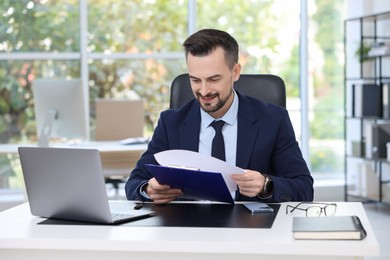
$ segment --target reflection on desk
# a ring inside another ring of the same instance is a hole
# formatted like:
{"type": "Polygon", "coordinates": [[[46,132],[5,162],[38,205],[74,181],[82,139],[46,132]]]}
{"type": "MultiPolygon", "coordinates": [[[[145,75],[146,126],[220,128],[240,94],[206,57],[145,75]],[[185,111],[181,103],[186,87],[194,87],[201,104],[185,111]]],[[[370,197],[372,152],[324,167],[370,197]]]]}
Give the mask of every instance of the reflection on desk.
{"type": "MultiPolygon", "coordinates": [[[[44,219],[35,217],[30,214],[28,204],[24,204],[0,213],[0,253],[1,259],[16,259],[29,256],[34,259],[72,258],[95,259],[165,259],[178,258],[189,259],[256,259],[362,259],[366,256],[379,256],[379,246],[361,202],[339,202],[336,215],[358,215],[367,231],[367,237],[360,241],[326,241],[294,240],[292,232],[292,221],[294,214],[285,214],[286,203],[282,203],[271,228],[227,228],[197,227],[139,226],[124,226],[36,225],[44,219]]],[[[125,212],[131,204],[126,201],[118,201],[115,206],[125,212]]],[[[203,202],[191,202],[197,204],[203,202]]]]}
{"type": "MultiPolygon", "coordinates": [[[[227,228],[271,228],[281,204],[269,204],[275,211],[271,213],[252,214],[241,204],[211,203],[172,203],[161,205],[150,203],[142,203],[141,208],[149,209],[156,212],[156,216],[135,221],[132,221],[122,224],[122,226],[157,227],[192,227],[227,228]]],[[[51,219],[41,222],[43,224],[48,224],[67,225],[70,223],[74,224],[75,223],[62,220],[51,219]]],[[[84,225],[81,221],[78,225],[84,225]]],[[[121,209],[117,209],[116,210],[121,211],[121,209]]]]}

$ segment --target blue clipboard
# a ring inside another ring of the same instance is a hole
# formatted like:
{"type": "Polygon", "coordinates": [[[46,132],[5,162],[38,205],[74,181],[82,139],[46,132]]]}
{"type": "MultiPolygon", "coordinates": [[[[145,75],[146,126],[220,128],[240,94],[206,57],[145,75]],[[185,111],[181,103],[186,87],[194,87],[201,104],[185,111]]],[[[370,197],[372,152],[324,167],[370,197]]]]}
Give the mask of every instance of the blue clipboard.
{"type": "Polygon", "coordinates": [[[151,164],[145,164],[146,167],[152,174],[160,184],[165,184],[175,188],[181,189],[184,193],[183,198],[224,202],[234,204],[234,200],[225,182],[221,173],[215,172],[210,172],[198,170],[174,167],[169,167],[151,164]]]}

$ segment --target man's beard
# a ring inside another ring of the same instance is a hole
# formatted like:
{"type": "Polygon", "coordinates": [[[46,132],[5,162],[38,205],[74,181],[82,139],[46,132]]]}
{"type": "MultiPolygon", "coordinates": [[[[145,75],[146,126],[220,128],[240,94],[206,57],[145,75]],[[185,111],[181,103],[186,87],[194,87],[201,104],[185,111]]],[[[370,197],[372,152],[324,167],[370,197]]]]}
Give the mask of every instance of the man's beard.
{"type": "MultiPolygon", "coordinates": [[[[212,113],[216,112],[224,106],[232,94],[233,93],[233,89],[232,88],[228,96],[224,99],[223,100],[221,99],[219,94],[213,94],[207,95],[204,97],[208,98],[216,96],[218,100],[217,104],[213,106],[209,103],[203,103],[199,102],[203,110],[208,113],[212,113]]],[[[200,100],[201,96],[201,94],[197,93],[197,97],[198,101],[200,100]]]]}

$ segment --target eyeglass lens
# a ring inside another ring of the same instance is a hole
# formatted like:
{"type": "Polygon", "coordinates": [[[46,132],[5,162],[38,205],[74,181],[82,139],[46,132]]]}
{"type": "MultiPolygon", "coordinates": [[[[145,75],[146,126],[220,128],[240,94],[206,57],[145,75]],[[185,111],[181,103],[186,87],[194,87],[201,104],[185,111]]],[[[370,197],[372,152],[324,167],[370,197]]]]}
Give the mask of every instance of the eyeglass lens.
{"type": "Polygon", "coordinates": [[[309,216],[320,216],[321,212],[322,212],[322,208],[318,206],[310,206],[312,207],[308,207],[306,211],[306,215],[309,216]]]}
{"type": "Polygon", "coordinates": [[[326,216],[332,216],[335,214],[336,210],[336,205],[330,204],[326,206],[322,208],[323,207],[317,206],[311,206],[307,208],[306,213],[307,216],[320,216],[322,212],[323,209],[326,216]]]}
{"type": "Polygon", "coordinates": [[[327,205],[324,209],[326,217],[327,216],[333,216],[335,214],[336,210],[336,205],[332,204],[327,205]]]}

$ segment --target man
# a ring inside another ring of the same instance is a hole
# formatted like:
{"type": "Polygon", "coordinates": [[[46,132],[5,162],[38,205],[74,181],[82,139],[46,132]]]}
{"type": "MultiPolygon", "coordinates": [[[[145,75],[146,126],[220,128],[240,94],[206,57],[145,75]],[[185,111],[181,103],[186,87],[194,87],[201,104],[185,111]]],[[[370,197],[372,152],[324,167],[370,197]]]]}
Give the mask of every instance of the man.
{"type": "Polygon", "coordinates": [[[238,54],[239,48],[235,39],[226,32],[212,29],[204,29],[193,34],[183,43],[192,90],[196,99],[177,110],[168,110],[161,113],[159,121],[147,150],[141,157],[126,184],[126,195],[129,200],[150,200],[156,203],[166,203],[180,198],[183,194],[182,190],[159,184],[147,170],[144,165],[149,163],[157,164],[154,154],[164,150],[177,149],[190,150],[210,155],[212,151],[212,141],[216,131],[210,124],[214,121],[225,121],[222,128],[225,150],[223,156],[228,163],[236,165],[247,170],[242,174],[233,174],[232,179],[237,183],[238,189],[234,199],[247,201],[258,200],[269,202],[296,201],[313,201],[313,180],[301,153],[287,112],[284,108],[242,95],[233,89],[233,83],[239,79],[241,67],[238,61],[238,54]]]}

